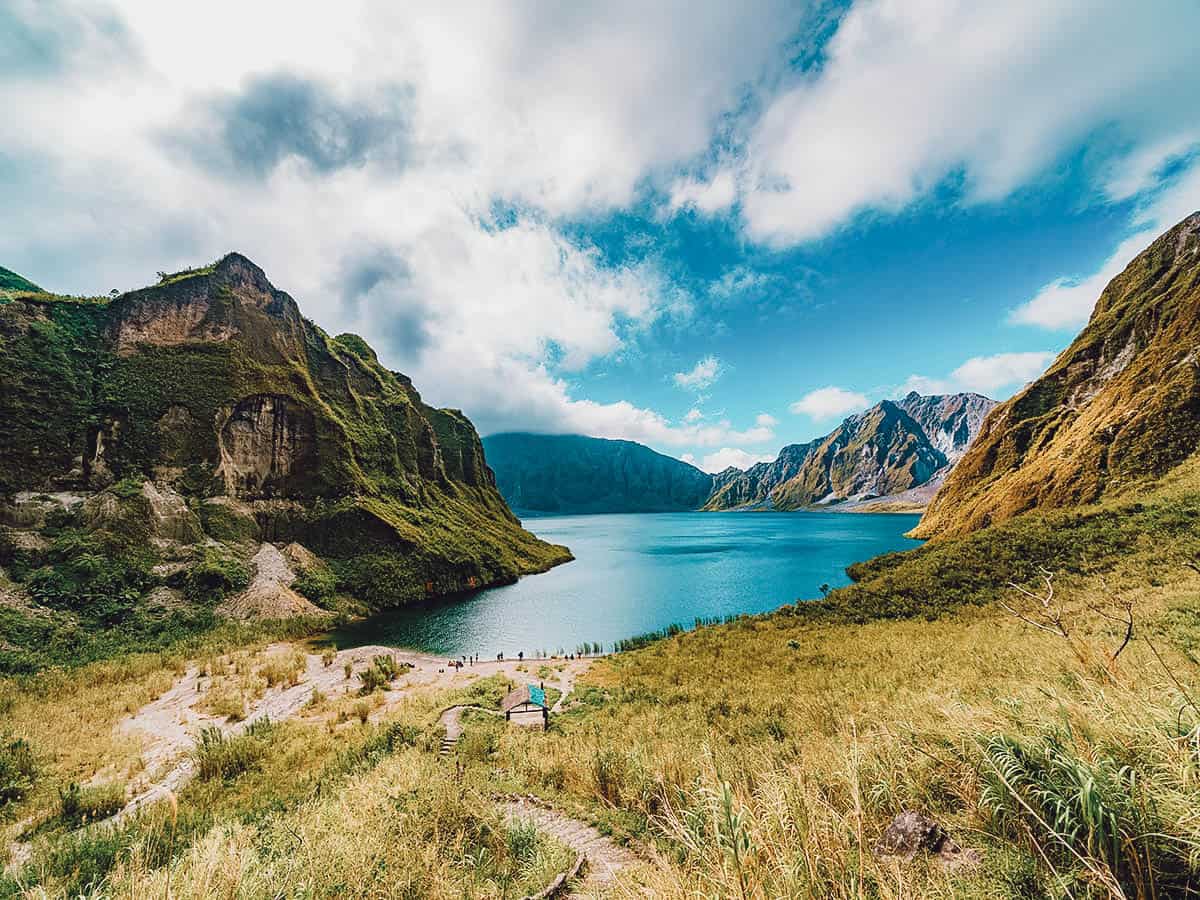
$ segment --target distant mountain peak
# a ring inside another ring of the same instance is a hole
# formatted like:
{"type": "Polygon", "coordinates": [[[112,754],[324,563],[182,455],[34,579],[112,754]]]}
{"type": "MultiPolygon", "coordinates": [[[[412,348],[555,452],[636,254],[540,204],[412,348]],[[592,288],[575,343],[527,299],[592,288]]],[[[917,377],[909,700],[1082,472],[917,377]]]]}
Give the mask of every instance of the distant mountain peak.
{"type": "Polygon", "coordinates": [[[759,464],[746,471],[723,472],[716,476],[714,490],[706,505],[707,510],[752,507],[794,509],[848,502],[857,504],[908,492],[941,480],[961,455],[979,429],[994,401],[971,393],[924,396],[913,390],[901,400],[884,399],[868,409],[847,417],[833,432],[812,442],[785,446],[774,462],[759,464]]]}
{"type": "Polygon", "coordinates": [[[497,486],[510,505],[519,510],[571,513],[628,512],[661,512],[699,509],[710,494],[714,477],[683,461],[659,453],[636,442],[568,434],[550,435],[515,432],[489,435],[482,440],[487,462],[494,472],[497,486]]]}

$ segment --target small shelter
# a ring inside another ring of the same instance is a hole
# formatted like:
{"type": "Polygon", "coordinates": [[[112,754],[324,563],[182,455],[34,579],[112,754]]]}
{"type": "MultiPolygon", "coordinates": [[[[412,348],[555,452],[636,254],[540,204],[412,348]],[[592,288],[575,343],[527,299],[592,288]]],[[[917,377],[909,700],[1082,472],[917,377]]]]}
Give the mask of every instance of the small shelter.
{"type": "Polygon", "coordinates": [[[541,712],[544,727],[548,727],[549,708],[546,703],[545,692],[543,686],[530,684],[520,687],[507,694],[501,702],[501,709],[505,716],[506,720],[511,720],[513,713],[541,712]]]}

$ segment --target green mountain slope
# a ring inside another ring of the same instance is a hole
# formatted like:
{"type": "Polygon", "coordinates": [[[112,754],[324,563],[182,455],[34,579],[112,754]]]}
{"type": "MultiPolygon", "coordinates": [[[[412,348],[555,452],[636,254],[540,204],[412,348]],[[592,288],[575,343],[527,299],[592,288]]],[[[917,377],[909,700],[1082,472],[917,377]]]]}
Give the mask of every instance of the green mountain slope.
{"type": "Polygon", "coordinates": [[[923,537],[962,534],[1031,509],[1072,506],[1142,489],[1194,454],[1200,444],[1200,213],[1193,214],[1157,239],[1105,288],[1086,327],[1041,378],[991,412],[981,433],[936,496],[915,533],[923,537]]]}
{"type": "Polygon", "coordinates": [[[4,267],[0,267],[0,292],[6,291],[26,293],[43,293],[41,288],[18,274],[4,267]]]}
{"type": "Polygon", "coordinates": [[[488,461],[495,473],[497,487],[513,508],[533,511],[585,513],[654,512],[697,509],[707,500],[714,478],[688,464],[634,442],[569,435],[542,435],[522,433],[510,433],[488,436],[483,441],[488,461]]]}
{"type": "MultiPolygon", "coordinates": [[[[294,299],[273,287],[260,268],[233,253],[209,267],[166,276],[160,284],[107,301],[75,302],[29,296],[0,306],[0,497],[63,489],[87,496],[112,484],[151,480],[169,501],[176,492],[206,525],[232,517],[250,535],[278,542],[297,541],[327,558],[339,574],[342,588],[372,606],[393,604],[514,579],[570,558],[565,548],[549,546],[522,529],[497,490],[474,428],[461,412],[428,407],[407,378],[384,368],[363,340],[350,334],[332,338],[302,316],[294,299]]],[[[8,519],[19,521],[23,512],[9,508],[8,519]]]]}

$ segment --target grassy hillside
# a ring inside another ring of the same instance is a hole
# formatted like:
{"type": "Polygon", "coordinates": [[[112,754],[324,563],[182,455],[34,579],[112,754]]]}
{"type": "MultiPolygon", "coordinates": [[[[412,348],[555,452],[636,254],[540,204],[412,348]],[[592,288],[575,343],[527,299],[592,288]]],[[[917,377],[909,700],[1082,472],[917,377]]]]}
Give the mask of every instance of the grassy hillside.
{"type": "MultiPolygon", "coordinates": [[[[169,878],[173,896],[231,895],[265,897],[281,887],[310,895],[520,896],[537,877],[518,882],[519,860],[542,860],[541,877],[555,866],[553,845],[520,857],[495,812],[497,797],[533,793],[633,844],[654,863],[624,877],[614,895],[769,897],[1187,897],[1200,879],[1200,769],[1197,765],[1200,625],[1200,531],[1200,473],[1187,466],[1142,501],[1016,518],[999,527],[856,566],[857,583],[820,601],[702,629],[597,662],[576,686],[573,701],[547,734],[472,719],[455,758],[437,759],[436,711],[464,696],[432,686],[390,711],[379,724],[338,724],[339,707],[322,706],[262,739],[246,772],[190,785],[169,805],[112,832],[68,837],[57,793],[72,780],[137,770],[138,744],[112,728],[122,716],[169,687],[190,658],[208,659],[251,641],[254,635],[230,633],[208,644],[45,676],[4,681],[0,696],[9,730],[28,742],[41,767],[36,786],[9,811],[6,838],[28,831],[27,816],[43,821],[21,883],[56,896],[87,889],[111,896],[160,896],[169,878]],[[904,808],[933,816],[960,846],[980,851],[979,863],[951,871],[921,854],[910,861],[877,856],[872,849],[887,823],[904,808]],[[1057,590],[1047,609],[1007,584],[1010,580],[1041,597],[1046,571],[1057,590]]],[[[499,699],[485,679],[471,696],[487,705],[499,699]]],[[[547,677],[555,663],[529,662],[530,677],[547,677]]]]}
{"type": "Polygon", "coordinates": [[[0,291],[6,292],[35,293],[41,293],[42,289],[24,277],[4,267],[0,267],[0,291]]]}
{"type": "Polygon", "coordinates": [[[1042,376],[989,414],[982,431],[944,483],[915,533],[922,537],[963,534],[1032,509],[1073,506],[1107,497],[1136,494],[1194,455],[1200,445],[1200,372],[1196,364],[1196,348],[1200,341],[1200,213],[1194,213],[1157,239],[1104,288],[1086,327],[1042,376]]]}

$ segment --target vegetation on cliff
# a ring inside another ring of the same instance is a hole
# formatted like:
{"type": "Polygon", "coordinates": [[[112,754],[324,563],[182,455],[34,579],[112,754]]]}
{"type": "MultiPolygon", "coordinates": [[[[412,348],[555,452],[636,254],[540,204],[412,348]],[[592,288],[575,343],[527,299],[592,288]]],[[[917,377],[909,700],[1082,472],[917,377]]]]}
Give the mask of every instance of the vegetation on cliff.
{"type": "Polygon", "coordinates": [[[1134,495],[1196,453],[1200,437],[1200,215],[1195,213],[1158,238],[1105,288],[1086,327],[1044,375],[990,413],[980,435],[946,481],[915,533],[921,537],[961,534],[1034,508],[1067,507],[1115,495],[1134,495]]]}
{"type": "MultiPolygon", "coordinates": [[[[259,268],[234,253],[211,266],[160,276],[160,284],[120,296],[82,302],[43,293],[0,296],[0,518],[9,559],[1,561],[21,592],[41,607],[50,595],[45,570],[73,584],[61,546],[67,534],[106,545],[96,554],[121,588],[103,592],[110,610],[88,602],[48,604],[52,613],[72,616],[70,623],[4,609],[22,638],[9,642],[29,649],[72,626],[87,635],[99,624],[128,626],[139,615],[138,602],[159,586],[179,588],[187,578],[180,572],[213,556],[202,544],[213,539],[246,562],[256,541],[298,542],[325,558],[347,603],[385,606],[502,582],[570,559],[565,548],[550,546],[523,530],[496,489],[477,434],[460,411],[430,408],[405,376],[384,368],[363,340],[350,334],[332,338],[302,316],[294,300],[273,287],[259,268]],[[137,542],[137,578],[113,546],[137,542]]],[[[170,603],[169,618],[211,619],[211,608],[170,603]]]]}

